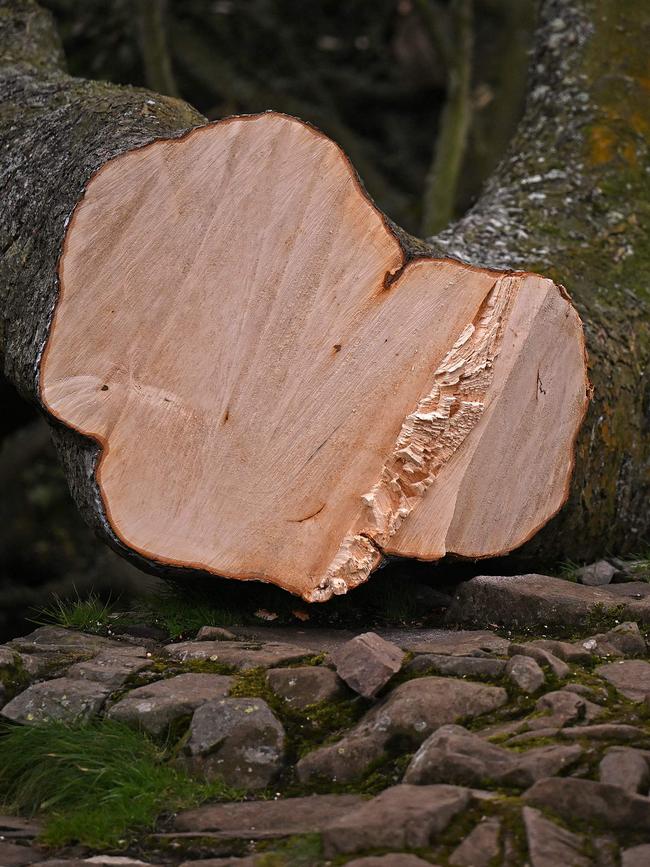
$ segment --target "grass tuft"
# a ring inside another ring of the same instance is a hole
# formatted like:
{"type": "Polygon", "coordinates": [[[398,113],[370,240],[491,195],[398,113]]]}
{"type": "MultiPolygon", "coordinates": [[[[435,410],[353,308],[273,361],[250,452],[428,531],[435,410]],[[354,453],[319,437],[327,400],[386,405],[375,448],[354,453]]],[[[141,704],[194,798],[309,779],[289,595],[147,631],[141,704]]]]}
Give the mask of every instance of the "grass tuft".
{"type": "Polygon", "coordinates": [[[87,598],[81,598],[75,589],[76,598],[70,599],[64,599],[57,595],[53,594],[51,603],[37,610],[31,620],[38,625],[49,625],[53,624],[68,628],[76,629],[88,632],[105,632],[113,621],[113,605],[110,600],[105,601],[98,595],[91,591],[87,598]]]}
{"type": "Polygon", "coordinates": [[[154,594],[134,610],[136,617],[146,623],[154,624],[164,629],[172,639],[180,639],[192,637],[204,626],[215,626],[228,627],[242,623],[242,614],[238,610],[213,604],[211,600],[198,598],[191,594],[182,595],[174,589],[154,594]]]}
{"type": "Polygon", "coordinates": [[[45,820],[42,842],[55,847],[76,843],[97,848],[126,846],[136,832],[152,828],[161,813],[195,806],[208,799],[235,800],[241,796],[220,781],[209,783],[199,781],[165,762],[165,751],[145,735],[115,721],[103,720],[99,722],[71,725],[55,721],[33,726],[5,728],[0,735],[0,804],[3,809],[22,814],[42,816],[45,820]]]}

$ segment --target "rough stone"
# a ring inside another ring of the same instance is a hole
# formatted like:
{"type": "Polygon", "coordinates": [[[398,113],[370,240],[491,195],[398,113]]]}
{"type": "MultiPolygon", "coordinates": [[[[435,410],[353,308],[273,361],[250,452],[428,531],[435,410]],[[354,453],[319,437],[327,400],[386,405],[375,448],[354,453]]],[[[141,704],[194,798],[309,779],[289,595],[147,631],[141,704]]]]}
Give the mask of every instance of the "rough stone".
{"type": "Polygon", "coordinates": [[[539,665],[546,666],[550,669],[554,676],[561,680],[570,674],[570,668],[564,661],[551,652],[531,643],[524,644],[510,644],[509,653],[511,657],[517,655],[526,656],[535,660],[539,665]]]}
{"type": "Polygon", "coordinates": [[[93,635],[53,626],[43,626],[26,636],[13,639],[5,649],[17,652],[22,666],[31,678],[62,676],[72,663],[88,660],[102,652],[119,654],[133,649],[131,645],[101,636],[93,635]]]}
{"type": "Polygon", "coordinates": [[[525,788],[531,785],[534,781],[560,773],[578,761],[583,753],[579,746],[546,746],[519,753],[487,742],[478,735],[470,732],[460,726],[448,725],[440,728],[427,739],[414,755],[405,773],[404,782],[410,784],[429,784],[445,782],[453,784],[474,787],[493,785],[525,788]]]}
{"type": "Polygon", "coordinates": [[[536,711],[541,712],[543,716],[526,720],[527,729],[532,730],[553,727],[561,728],[571,723],[589,723],[603,713],[603,708],[598,705],[575,693],[563,690],[558,690],[547,693],[539,698],[535,706],[536,711]]]}
{"type": "Polygon", "coordinates": [[[501,688],[457,679],[436,677],[423,677],[400,684],[379,704],[368,712],[353,730],[341,740],[315,750],[303,757],[297,764],[298,776],[303,783],[317,777],[340,781],[349,781],[361,775],[370,762],[381,756],[390,740],[399,735],[411,748],[416,748],[439,726],[455,722],[462,718],[469,719],[497,709],[507,703],[507,692],[501,688]]]}
{"type": "Polygon", "coordinates": [[[617,786],[632,794],[647,794],[650,783],[650,771],[647,759],[643,752],[631,748],[619,747],[613,747],[606,752],[599,765],[599,782],[617,786]]]}
{"type": "Polygon", "coordinates": [[[136,673],[152,666],[152,660],[147,658],[144,648],[129,647],[126,652],[122,651],[116,653],[113,649],[100,652],[97,656],[89,660],[73,664],[66,672],[67,677],[75,679],[94,681],[104,684],[112,691],[121,687],[129,677],[136,673]]]}
{"type": "Polygon", "coordinates": [[[577,579],[581,584],[589,586],[601,586],[610,584],[614,575],[618,572],[617,568],[607,561],[603,559],[591,564],[587,565],[576,570],[576,575],[577,579]]]}
{"type": "Polygon", "coordinates": [[[42,827],[41,823],[34,819],[27,819],[22,817],[14,816],[0,815],[0,839],[5,840],[11,839],[28,841],[35,838],[41,833],[42,827]]]}
{"type": "Polygon", "coordinates": [[[425,861],[417,856],[405,853],[391,853],[386,855],[376,856],[370,856],[346,862],[346,867],[436,867],[431,862],[425,861]]]}
{"type": "Polygon", "coordinates": [[[572,692],[598,704],[606,703],[608,699],[607,689],[604,687],[589,686],[579,683],[569,682],[561,687],[562,691],[572,692]]]}
{"type": "Polygon", "coordinates": [[[598,823],[615,830],[633,830],[647,833],[650,829],[650,799],[638,795],[630,794],[619,787],[589,780],[573,778],[550,778],[537,781],[523,796],[526,802],[542,809],[547,809],[561,816],[570,816],[575,819],[598,823]]]}
{"type": "Polygon", "coordinates": [[[646,652],[646,644],[637,624],[633,622],[625,622],[602,634],[598,634],[585,639],[581,643],[583,648],[594,655],[602,657],[626,657],[643,656],[646,652]]]}
{"type": "Polygon", "coordinates": [[[260,856],[255,855],[244,857],[223,857],[211,858],[187,861],[182,862],[178,867],[258,867],[260,864],[260,856]]]}
{"type": "Polygon", "coordinates": [[[43,852],[31,846],[20,845],[10,842],[3,841],[0,836],[0,864],[3,867],[27,867],[32,864],[40,862],[44,857],[43,852]]]}
{"type": "Polygon", "coordinates": [[[233,641],[237,640],[237,636],[231,631],[223,627],[213,626],[202,626],[199,630],[196,636],[196,641],[225,641],[233,641]]]}
{"type": "Polygon", "coordinates": [[[642,702],[650,693],[650,662],[634,659],[604,664],[597,667],[595,673],[609,682],[624,696],[636,702],[642,702]]]}
{"type": "Polygon", "coordinates": [[[544,673],[536,661],[529,657],[521,655],[515,655],[510,658],[507,664],[505,671],[508,678],[518,689],[526,693],[533,693],[538,691],[545,683],[545,677],[544,673]]]}
{"type": "Polygon", "coordinates": [[[539,811],[529,807],[524,807],[522,811],[528,847],[530,867],[588,867],[592,867],[592,862],[584,853],[584,840],[556,824],[545,817],[539,811]]]}
{"type": "Polygon", "coordinates": [[[100,854],[86,858],[84,863],[89,864],[101,865],[101,867],[159,867],[148,861],[146,862],[139,859],[124,856],[104,854],[100,854]]]}
{"type": "Polygon", "coordinates": [[[496,678],[502,675],[506,666],[506,661],[501,659],[471,656],[452,656],[436,654],[421,654],[414,657],[404,668],[405,672],[411,674],[420,674],[430,672],[459,677],[477,677],[496,678]]]}
{"type": "Polygon", "coordinates": [[[267,668],[300,661],[314,652],[304,647],[288,644],[272,642],[262,644],[251,642],[218,640],[216,641],[190,641],[167,645],[163,649],[164,653],[173,659],[180,661],[199,660],[207,660],[220,663],[233,669],[244,670],[260,667],[267,668]]]}
{"type": "MultiPolygon", "coordinates": [[[[638,743],[646,737],[645,733],[637,727],[625,724],[609,723],[603,724],[587,725],[576,727],[566,727],[561,729],[557,733],[560,737],[569,739],[578,738],[586,738],[595,740],[620,741],[633,741],[638,743]]],[[[536,736],[541,736],[539,731],[536,736]]]]}
{"type": "Polygon", "coordinates": [[[625,849],[621,853],[621,867],[647,867],[650,863],[650,844],[644,844],[625,849]]]}
{"type": "Polygon", "coordinates": [[[306,667],[270,669],[267,673],[267,681],[272,690],[294,708],[303,709],[313,704],[328,701],[334,701],[345,694],[345,688],[335,672],[328,668],[319,666],[304,666],[306,667]]]}
{"type": "Polygon", "coordinates": [[[526,643],[531,647],[536,647],[552,654],[567,663],[581,665],[592,663],[592,654],[579,643],[574,643],[565,641],[549,639],[537,639],[526,643]]]}
{"type": "Polygon", "coordinates": [[[434,634],[430,635],[428,639],[424,637],[416,638],[408,642],[400,641],[401,646],[417,654],[431,654],[455,656],[476,656],[485,658],[494,656],[507,654],[510,643],[507,639],[486,630],[437,630],[434,634]]]}
{"type": "Polygon", "coordinates": [[[265,701],[257,698],[224,698],[214,700],[201,705],[195,712],[190,725],[189,739],[184,749],[186,766],[193,772],[207,779],[222,778],[228,785],[249,790],[263,788],[270,784],[280,771],[285,760],[285,731],[265,701]]]}
{"type": "Polygon", "coordinates": [[[631,585],[611,585],[606,588],[589,587],[555,577],[536,574],[527,574],[516,576],[478,576],[460,585],[446,615],[446,622],[450,624],[465,624],[479,626],[494,624],[515,629],[525,629],[544,626],[564,629],[584,624],[595,605],[602,605],[606,611],[622,603],[620,597],[615,594],[614,589],[631,585]]]}
{"type": "Polygon", "coordinates": [[[228,676],[204,673],[186,673],[164,680],[160,680],[133,690],[109,709],[107,716],[135,727],[139,727],[155,737],[165,736],[170,726],[192,715],[197,708],[208,701],[227,696],[232,684],[232,678],[228,676]]]}
{"type": "Polygon", "coordinates": [[[469,790],[453,786],[411,786],[402,784],[387,789],[371,800],[333,821],[322,833],[323,849],[326,858],[369,849],[411,849],[429,846],[448,825],[455,816],[468,806],[472,797],[469,790]]]}
{"type": "Polygon", "coordinates": [[[13,639],[7,645],[23,653],[45,653],[53,651],[65,652],[78,650],[87,653],[97,653],[102,650],[120,647],[120,643],[108,638],[54,626],[41,626],[26,636],[13,639]]]}
{"type": "Polygon", "coordinates": [[[330,658],[336,668],[337,674],[357,693],[367,698],[373,698],[387,684],[391,677],[400,670],[405,654],[399,647],[370,631],[357,636],[331,653],[330,658]]]}
{"type": "Polygon", "coordinates": [[[5,705],[0,714],[11,721],[24,724],[29,724],[53,720],[70,722],[88,719],[100,711],[110,691],[104,684],[73,679],[64,677],[32,685],[5,705]]]}
{"type": "Polygon", "coordinates": [[[300,834],[318,832],[332,821],[348,813],[363,803],[362,796],[343,794],[328,794],[284,799],[212,804],[179,813],[174,820],[174,830],[195,833],[199,836],[208,833],[224,839],[262,839],[286,837],[300,834]]]}
{"type": "Polygon", "coordinates": [[[463,841],[452,853],[449,858],[449,864],[455,867],[490,867],[500,857],[500,842],[501,822],[497,819],[483,819],[469,834],[463,841]]]}

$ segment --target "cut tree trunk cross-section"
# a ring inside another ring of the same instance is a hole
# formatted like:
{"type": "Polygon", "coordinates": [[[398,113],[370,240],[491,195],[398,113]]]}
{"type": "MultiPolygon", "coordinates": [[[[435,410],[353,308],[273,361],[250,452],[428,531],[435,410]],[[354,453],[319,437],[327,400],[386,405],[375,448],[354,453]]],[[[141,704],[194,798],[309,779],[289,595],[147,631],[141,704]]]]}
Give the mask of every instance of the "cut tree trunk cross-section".
{"type": "Polygon", "coordinates": [[[495,556],[519,546],[556,513],[567,496],[576,436],[587,406],[588,388],[581,320],[562,288],[535,274],[484,269],[426,255],[390,224],[368,199],[346,157],[330,139],[298,120],[274,112],[201,126],[179,138],[155,141],[106,161],[89,181],[67,227],[59,268],[59,292],[40,367],[40,400],[52,417],[100,444],[96,480],[106,520],[121,543],[150,562],[273,582],[311,601],[322,601],[365,580],[386,552],[433,560],[449,552],[469,557],[495,556]]]}

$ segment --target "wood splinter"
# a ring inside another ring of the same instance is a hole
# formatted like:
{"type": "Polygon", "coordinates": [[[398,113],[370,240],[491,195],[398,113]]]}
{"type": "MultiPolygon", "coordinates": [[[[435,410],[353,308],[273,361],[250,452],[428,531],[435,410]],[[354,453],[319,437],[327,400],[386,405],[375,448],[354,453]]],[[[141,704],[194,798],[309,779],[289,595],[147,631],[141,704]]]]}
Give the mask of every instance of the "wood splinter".
{"type": "Polygon", "coordinates": [[[372,205],[340,148],[312,127],[282,114],[267,114],[222,120],[169,140],[160,139],[109,160],[92,177],[69,222],[59,266],[59,294],[40,367],[40,398],[50,415],[100,444],[96,480],[108,526],[122,545],[154,564],[180,566],[234,578],[268,580],[310,601],[323,601],[365,581],[386,553],[434,561],[449,552],[473,558],[501,555],[521,545],[557,512],[567,496],[576,436],[585,412],[589,392],[581,320],[562,287],[536,274],[488,270],[425,255],[372,205]]]}

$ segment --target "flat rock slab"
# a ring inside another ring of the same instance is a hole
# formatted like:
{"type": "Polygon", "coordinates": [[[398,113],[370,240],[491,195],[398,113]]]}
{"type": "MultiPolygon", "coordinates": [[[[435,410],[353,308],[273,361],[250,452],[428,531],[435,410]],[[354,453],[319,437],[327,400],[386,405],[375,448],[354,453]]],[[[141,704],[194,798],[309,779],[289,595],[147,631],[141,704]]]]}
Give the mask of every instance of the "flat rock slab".
{"type": "Polygon", "coordinates": [[[434,673],[458,677],[481,678],[498,678],[505,672],[506,660],[495,658],[486,658],[482,656],[461,656],[424,653],[416,655],[404,668],[405,673],[413,674],[434,673]]]}
{"type": "Polygon", "coordinates": [[[584,751],[577,745],[549,745],[522,752],[512,751],[485,741],[480,735],[470,732],[461,726],[450,725],[440,727],[423,743],[413,757],[404,776],[404,783],[417,784],[449,783],[471,787],[490,785],[525,788],[540,779],[557,775],[578,762],[584,751]]]}
{"type": "Polygon", "coordinates": [[[516,629],[540,627],[570,628],[585,623],[596,605],[608,610],[623,605],[627,616],[631,619],[646,620],[650,615],[650,587],[643,585],[643,591],[630,584],[609,585],[605,587],[590,587],[555,577],[536,574],[513,576],[478,576],[460,585],[446,615],[446,623],[481,626],[493,624],[516,629]],[[625,591],[620,588],[632,588],[625,591]]]}
{"type": "Polygon", "coordinates": [[[500,844],[501,828],[501,822],[497,819],[485,819],[478,824],[452,853],[449,858],[449,864],[455,867],[491,867],[499,859],[501,848],[500,844]]]}
{"type": "Polygon", "coordinates": [[[247,790],[253,790],[267,787],[280,772],[285,760],[285,733],[282,725],[265,702],[258,698],[223,698],[202,704],[195,712],[190,725],[189,738],[184,749],[185,758],[183,762],[191,772],[208,779],[222,778],[228,785],[247,790]]]}
{"type": "Polygon", "coordinates": [[[41,823],[34,819],[26,819],[21,817],[15,816],[0,815],[0,838],[5,840],[10,839],[30,840],[37,836],[41,833],[42,827],[41,823]]]}
{"type": "Polygon", "coordinates": [[[524,807],[522,813],[527,839],[530,867],[583,867],[592,867],[593,863],[584,853],[584,840],[576,835],[557,825],[545,817],[539,811],[529,807],[524,807]]]}
{"type": "Polygon", "coordinates": [[[152,666],[153,662],[146,654],[144,648],[131,648],[127,652],[121,651],[116,653],[113,649],[102,651],[96,656],[89,660],[76,663],[66,670],[66,677],[84,680],[93,681],[104,684],[112,691],[120,688],[129,677],[152,666]]]}
{"type": "Polygon", "coordinates": [[[126,646],[112,639],[55,626],[44,626],[38,628],[26,636],[14,639],[7,645],[23,653],[41,653],[55,651],[70,651],[74,650],[93,653],[106,649],[126,646]]]}
{"type": "Polygon", "coordinates": [[[165,654],[171,658],[182,662],[196,660],[207,660],[240,670],[246,670],[259,667],[267,668],[302,661],[305,657],[316,654],[314,650],[292,644],[273,642],[262,644],[250,642],[217,640],[219,641],[189,641],[168,645],[163,649],[165,654]]]}
{"type": "Polygon", "coordinates": [[[187,673],[156,682],[134,689],[108,710],[108,717],[142,729],[156,737],[165,735],[171,725],[186,717],[190,717],[203,703],[227,696],[232,684],[231,676],[203,673],[187,673]]]}
{"type": "Polygon", "coordinates": [[[303,709],[317,703],[339,700],[347,691],[344,685],[335,672],[328,668],[320,666],[306,666],[301,667],[270,669],[267,673],[267,681],[272,690],[286,701],[292,708],[303,709]]]}
{"type": "Polygon", "coordinates": [[[338,675],[356,692],[366,698],[374,698],[387,683],[391,677],[400,670],[405,654],[397,645],[382,638],[374,632],[367,632],[355,637],[332,652],[330,656],[338,675]]]}
{"type": "Polygon", "coordinates": [[[383,754],[384,748],[391,737],[398,735],[415,749],[439,726],[474,717],[497,709],[507,702],[507,694],[504,689],[474,682],[442,677],[423,677],[400,684],[381,702],[367,713],[352,731],[339,741],[310,752],[297,763],[298,778],[303,782],[316,778],[340,781],[349,781],[361,775],[368,765],[383,754]]]}
{"type": "Polygon", "coordinates": [[[99,713],[111,689],[103,684],[63,677],[30,686],[5,705],[0,712],[5,718],[18,723],[29,724],[55,720],[73,722],[88,719],[99,713]]]}
{"type": "Polygon", "coordinates": [[[39,862],[46,857],[42,851],[31,846],[18,844],[0,839],[0,863],[1,867],[25,867],[39,862]]]}
{"type": "Polygon", "coordinates": [[[650,832],[650,799],[626,792],[617,786],[576,778],[549,778],[536,783],[522,796],[529,805],[553,812],[560,816],[567,816],[598,824],[617,830],[633,830],[641,832],[650,832]]]}
{"type": "Polygon", "coordinates": [[[344,816],[363,803],[363,797],[356,795],[334,794],[272,800],[217,804],[201,807],[178,814],[174,821],[174,830],[200,836],[207,833],[226,839],[260,839],[279,838],[320,831],[333,820],[344,816]]]}
{"type": "Polygon", "coordinates": [[[428,847],[457,815],[471,803],[472,796],[469,790],[453,786],[411,786],[403,784],[386,789],[376,797],[333,821],[322,832],[323,851],[326,857],[331,858],[339,855],[374,849],[414,849],[428,847]]]}
{"type": "Polygon", "coordinates": [[[644,700],[650,693],[650,663],[643,660],[633,659],[601,665],[596,668],[596,674],[602,677],[615,687],[620,693],[631,700],[639,702],[644,700]]]}
{"type": "MultiPolygon", "coordinates": [[[[379,636],[403,649],[411,652],[466,656],[475,653],[479,655],[506,654],[509,641],[488,630],[462,630],[442,628],[399,627],[401,628],[378,628],[374,630],[379,636]]],[[[346,629],[313,627],[303,628],[276,626],[246,627],[231,627],[231,631],[240,638],[265,643],[273,642],[295,645],[306,648],[308,653],[321,652],[330,653],[361,633],[346,629]]]]}
{"type": "Polygon", "coordinates": [[[599,763],[599,782],[618,786],[631,794],[641,794],[646,795],[650,786],[650,768],[648,762],[649,753],[631,748],[619,747],[613,747],[608,750],[599,763]]]}
{"type": "Polygon", "coordinates": [[[425,861],[417,856],[405,853],[391,853],[386,855],[376,856],[369,856],[346,862],[346,867],[436,867],[428,861],[425,861]]]}
{"type": "Polygon", "coordinates": [[[396,630],[388,630],[386,634],[393,640],[405,649],[418,654],[423,653],[456,656],[480,656],[484,657],[506,655],[510,644],[508,640],[487,630],[466,630],[439,629],[412,631],[405,640],[399,640],[396,630]]]}
{"type": "Polygon", "coordinates": [[[644,844],[626,849],[621,854],[621,867],[647,867],[650,863],[650,844],[644,844]]]}

